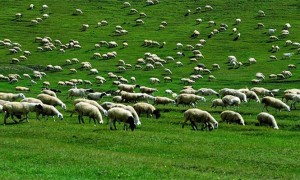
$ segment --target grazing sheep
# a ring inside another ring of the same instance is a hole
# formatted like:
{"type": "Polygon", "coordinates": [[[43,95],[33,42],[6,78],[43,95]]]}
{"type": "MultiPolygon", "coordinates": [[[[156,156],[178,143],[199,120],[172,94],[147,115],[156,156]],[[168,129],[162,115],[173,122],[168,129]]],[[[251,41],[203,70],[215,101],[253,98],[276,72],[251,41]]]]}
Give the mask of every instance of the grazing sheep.
{"type": "Polygon", "coordinates": [[[83,116],[88,116],[90,121],[92,119],[93,119],[96,126],[96,120],[100,123],[98,124],[103,124],[103,121],[102,116],[98,108],[95,106],[85,102],[80,102],[75,105],[75,110],[78,114],[78,116],[79,124],[84,123],[83,116]]]}
{"type": "Polygon", "coordinates": [[[127,130],[127,125],[128,123],[132,131],[136,128],[136,126],[134,122],[134,118],[131,112],[125,109],[117,107],[114,107],[108,110],[108,118],[110,125],[110,129],[113,130],[113,126],[112,128],[113,125],[115,130],[116,130],[116,121],[120,122],[124,122],[124,130],[127,130]]]}
{"type": "Polygon", "coordinates": [[[226,95],[230,95],[238,97],[242,102],[247,102],[247,99],[245,93],[239,91],[234,89],[224,88],[220,90],[220,92],[222,95],[222,96],[226,95]]]}
{"type": "Polygon", "coordinates": [[[205,102],[206,102],[206,99],[204,97],[192,94],[181,94],[177,96],[175,100],[177,107],[179,104],[188,105],[192,105],[194,108],[195,106],[199,100],[205,102]]]}
{"type": "Polygon", "coordinates": [[[61,100],[56,97],[51,96],[47,94],[39,94],[37,97],[37,99],[41,100],[44,104],[46,104],[56,106],[58,105],[62,107],[62,109],[66,110],[66,106],[61,100]]]}
{"type": "Polygon", "coordinates": [[[175,104],[175,100],[165,97],[161,97],[157,96],[158,97],[155,97],[154,103],[155,105],[162,104],[164,105],[172,103],[175,104]]]}
{"type": "Polygon", "coordinates": [[[215,96],[219,97],[219,92],[218,94],[215,90],[208,88],[200,88],[196,93],[204,96],[217,95],[215,96]]]}
{"type": "Polygon", "coordinates": [[[234,122],[242,125],[245,126],[245,123],[243,117],[238,113],[233,111],[227,110],[225,111],[224,111],[220,114],[222,121],[226,121],[228,123],[234,122]]]}
{"type": "Polygon", "coordinates": [[[60,119],[62,120],[63,118],[63,116],[54,106],[45,104],[41,104],[42,108],[43,109],[38,109],[36,112],[36,117],[38,120],[40,115],[42,115],[44,117],[45,115],[45,118],[49,116],[53,116],[52,117],[55,123],[55,119],[54,116],[56,116],[60,119]]]}
{"type": "Polygon", "coordinates": [[[182,124],[182,128],[184,128],[184,126],[189,120],[191,123],[191,127],[192,125],[193,130],[198,130],[196,123],[203,123],[202,131],[204,128],[208,128],[210,131],[214,129],[218,128],[218,123],[214,118],[209,112],[194,108],[193,109],[189,109],[186,111],[184,113],[185,120],[182,124]]]}
{"type": "Polygon", "coordinates": [[[249,90],[256,92],[255,93],[259,96],[274,96],[272,92],[270,90],[260,87],[254,87],[249,90]]]}
{"type": "Polygon", "coordinates": [[[274,129],[278,130],[279,128],[275,119],[273,115],[270,114],[265,112],[262,112],[258,114],[257,119],[259,123],[259,125],[266,124],[273,127],[273,129],[274,129]]]}
{"type": "Polygon", "coordinates": [[[294,94],[293,98],[292,96],[291,110],[294,106],[294,109],[296,109],[296,106],[295,106],[297,102],[300,102],[300,95],[298,94],[294,94]]]}
{"type": "Polygon", "coordinates": [[[216,108],[217,106],[221,106],[223,110],[223,107],[225,107],[225,105],[222,100],[223,99],[214,99],[212,102],[211,108],[214,108],[212,107],[216,108]]]}
{"type": "Polygon", "coordinates": [[[43,95],[44,94],[47,94],[54,97],[57,97],[55,92],[52,91],[47,89],[46,89],[42,90],[43,95]]]}
{"type": "Polygon", "coordinates": [[[24,99],[25,97],[26,96],[22,93],[15,94],[11,93],[1,93],[0,91],[0,100],[13,101],[15,101],[19,98],[24,99]]]}
{"type": "Polygon", "coordinates": [[[75,96],[79,97],[83,97],[86,96],[87,93],[90,93],[94,91],[91,89],[85,89],[81,88],[79,89],[71,88],[73,89],[69,89],[68,92],[69,93],[67,98],[71,98],[75,96]]]}
{"type": "Polygon", "coordinates": [[[161,81],[157,78],[152,77],[150,78],[149,79],[151,84],[161,83],[159,82],[161,81]]]}
{"type": "Polygon", "coordinates": [[[135,87],[136,88],[140,88],[141,87],[137,84],[135,85],[125,84],[119,84],[118,87],[119,90],[122,91],[130,92],[134,92],[135,87]]]}
{"type": "Polygon", "coordinates": [[[42,104],[42,101],[38,99],[34,98],[25,98],[21,100],[21,102],[25,102],[32,103],[42,104]]]}
{"type": "Polygon", "coordinates": [[[223,97],[222,100],[224,104],[225,107],[230,106],[236,106],[238,110],[241,103],[240,97],[239,99],[238,97],[231,95],[227,95],[223,97]]]}
{"type": "Polygon", "coordinates": [[[153,106],[153,105],[143,102],[141,102],[134,104],[133,107],[137,113],[139,117],[142,113],[146,113],[147,114],[147,118],[149,118],[149,116],[155,115],[156,120],[157,119],[161,116],[160,111],[153,106]]]}
{"type": "Polygon", "coordinates": [[[74,100],[74,105],[75,105],[80,102],[83,102],[88,103],[98,108],[100,112],[104,114],[104,116],[107,116],[107,110],[105,109],[95,101],[93,100],[91,100],[80,98],[74,100]]]}
{"type": "Polygon", "coordinates": [[[132,93],[124,91],[121,91],[121,96],[123,101],[126,102],[135,102],[141,98],[145,97],[144,96],[144,94],[140,93],[132,93]]]}
{"type": "Polygon", "coordinates": [[[280,100],[273,97],[267,96],[263,98],[262,97],[261,103],[265,104],[264,105],[263,109],[262,110],[266,109],[268,111],[267,107],[270,106],[280,111],[282,110],[280,109],[286,109],[284,110],[290,111],[290,107],[286,104],[284,103],[280,100]]]}
{"type": "Polygon", "coordinates": [[[159,91],[155,88],[150,88],[145,86],[141,86],[140,88],[140,92],[143,93],[150,94],[154,94],[152,93],[159,91]]]}
{"type": "Polygon", "coordinates": [[[95,92],[93,93],[89,93],[87,96],[88,99],[97,101],[102,99],[102,97],[107,96],[108,96],[110,95],[104,92],[95,92]]]}
{"type": "Polygon", "coordinates": [[[3,111],[5,111],[4,124],[6,124],[6,121],[10,114],[12,119],[15,123],[17,123],[14,119],[13,117],[14,115],[18,117],[20,117],[21,121],[25,119],[26,120],[28,120],[28,116],[29,112],[33,112],[37,110],[38,109],[42,109],[42,108],[41,104],[32,103],[24,102],[8,102],[3,105],[3,111]],[[23,115],[26,117],[23,119],[21,119],[22,114],[23,115]]]}
{"type": "Polygon", "coordinates": [[[14,90],[19,91],[30,91],[30,88],[19,86],[18,86],[14,88],[16,89],[14,90]]]}

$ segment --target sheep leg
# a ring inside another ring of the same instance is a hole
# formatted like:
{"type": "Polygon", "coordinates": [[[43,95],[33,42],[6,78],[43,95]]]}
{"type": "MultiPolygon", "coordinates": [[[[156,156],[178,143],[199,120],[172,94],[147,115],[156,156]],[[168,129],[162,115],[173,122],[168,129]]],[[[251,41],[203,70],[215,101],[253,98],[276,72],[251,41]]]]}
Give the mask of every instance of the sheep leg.
{"type": "Polygon", "coordinates": [[[10,113],[6,112],[4,118],[4,126],[6,124],[6,120],[9,116],[9,114],[10,113]]]}
{"type": "Polygon", "coordinates": [[[117,130],[116,125],[116,119],[114,119],[113,122],[114,130],[117,130]]]}

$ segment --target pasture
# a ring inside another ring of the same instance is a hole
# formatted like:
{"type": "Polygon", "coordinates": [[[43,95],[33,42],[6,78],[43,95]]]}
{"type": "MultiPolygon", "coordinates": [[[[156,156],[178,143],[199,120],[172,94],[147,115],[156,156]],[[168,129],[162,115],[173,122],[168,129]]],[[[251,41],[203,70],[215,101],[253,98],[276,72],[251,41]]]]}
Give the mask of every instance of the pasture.
{"type": "MultiPolygon", "coordinates": [[[[22,77],[16,82],[9,82],[4,79],[0,79],[0,92],[20,93],[14,89],[18,86],[30,87],[30,91],[22,92],[27,97],[35,97],[41,92],[44,81],[49,81],[50,87],[63,91],[56,95],[68,106],[65,111],[60,107],[56,107],[64,116],[64,120],[35,120],[35,113],[29,113],[29,121],[16,124],[9,118],[6,125],[3,125],[4,112],[0,114],[0,158],[0,179],[7,179],[185,179],[296,179],[300,178],[299,153],[300,118],[299,105],[291,111],[277,111],[271,107],[268,112],[276,118],[280,130],[275,130],[267,126],[256,126],[256,117],[262,110],[263,104],[253,101],[242,103],[238,111],[244,118],[246,125],[228,124],[220,122],[218,128],[211,131],[193,131],[189,124],[182,128],[183,113],[192,106],[158,105],[154,106],[162,112],[159,119],[147,118],[145,114],[139,116],[142,124],[133,131],[123,131],[123,124],[117,124],[118,130],[110,130],[107,120],[103,115],[104,125],[89,123],[85,116],[85,124],[78,124],[77,115],[69,116],[74,108],[73,99],[68,97],[68,91],[72,86],[59,86],[57,82],[75,79],[90,80],[94,85],[77,84],[77,88],[90,88],[98,92],[115,91],[119,89],[108,76],[109,71],[128,79],[135,77],[135,84],[156,88],[155,96],[173,97],[164,91],[169,89],[178,94],[184,86],[191,85],[194,89],[211,88],[217,91],[223,88],[242,88],[263,87],[269,89],[281,89],[275,97],[281,99],[284,89],[299,88],[300,72],[299,68],[300,46],[286,45],[286,41],[300,42],[300,3],[296,0],[279,1],[275,0],[262,1],[250,0],[215,0],[211,1],[185,0],[161,0],[158,4],[146,5],[145,1],[130,0],[131,7],[123,7],[124,1],[118,0],[28,1],[9,1],[1,1],[0,22],[0,73],[4,76],[17,73],[22,77]],[[162,63],[164,67],[157,67],[152,70],[145,70],[146,64],[141,64],[142,69],[135,69],[137,59],[144,58],[147,52],[157,55],[160,60],[165,60],[167,56],[172,56],[175,60],[162,63]],[[188,78],[194,74],[194,67],[201,63],[205,64],[212,74],[199,73],[204,77],[191,84],[184,84],[181,79],[188,78]],[[193,51],[188,49],[186,45],[196,46],[202,38],[207,42],[199,49],[204,57],[194,62],[189,61],[194,57],[193,51]],[[65,50],[59,43],[47,50],[37,37],[50,37],[53,41],[60,40],[63,45],[69,44],[65,50]],[[32,84],[23,74],[33,75],[33,71],[44,71],[47,75],[40,80],[35,79],[36,84],[32,84]],[[286,70],[291,71],[292,77],[283,79],[269,79],[270,74],[278,74],[286,70]],[[14,53],[9,50],[14,46],[4,45],[5,39],[20,44],[22,51],[14,53]],[[91,74],[89,69],[82,68],[80,63],[87,61],[98,70],[99,74],[91,74]],[[102,41],[116,41],[119,47],[94,47],[102,41]],[[231,67],[227,56],[234,56],[244,65],[231,67]],[[251,82],[259,71],[265,75],[265,79],[255,84],[251,82]],[[126,71],[119,71],[118,60],[123,60],[132,67],[124,65],[126,71]],[[227,24],[228,28],[208,37],[215,29],[219,30],[221,23],[227,24]],[[282,35],[282,29],[286,23],[290,23],[289,35],[282,35]],[[46,68],[49,64],[60,66],[63,71],[53,71],[46,68]],[[117,54],[115,58],[104,59],[103,55],[113,51],[117,54]],[[279,40],[271,41],[269,29],[276,29],[274,34],[279,40]],[[160,78],[160,83],[152,85],[148,79],[152,77],[160,78]],[[129,33],[120,35],[115,26],[121,26],[129,33]],[[66,64],[66,59],[78,58],[79,63],[66,64]],[[19,59],[26,50],[32,54],[25,60],[19,59]],[[157,41],[159,45],[145,45],[145,40],[157,41]],[[80,48],[70,47],[70,42],[79,41],[80,48]],[[107,81],[101,84],[94,77],[103,76],[107,81]],[[220,65],[220,70],[211,70],[215,62],[220,65]],[[251,64],[247,61],[251,57],[255,58],[257,63],[251,64]],[[164,82],[164,76],[172,77],[172,82],[164,82]],[[272,51],[272,45],[281,47],[278,52],[272,51]],[[37,18],[43,19],[37,25],[31,21],[37,18]],[[190,38],[195,30],[200,32],[199,36],[190,38]],[[142,19],[145,24],[137,25],[136,19],[142,19]],[[103,20],[107,21],[109,25],[97,25],[103,20]],[[99,53],[103,56],[98,59],[94,57],[94,53],[99,53]],[[205,5],[211,5],[213,10],[205,10],[205,5]],[[183,43],[183,48],[176,48],[176,43],[183,43]],[[289,69],[288,64],[294,64],[297,69],[289,69]],[[284,57],[284,53],[293,53],[290,58],[284,57]],[[160,28],[162,20],[167,22],[164,28],[160,28]],[[266,16],[259,16],[259,10],[263,10],[266,16]],[[165,68],[171,69],[172,74],[166,74],[165,68]],[[263,23],[265,27],[257,28],[257,23],[263,23]],[[83,14],[75,14],[78,8],[82,10],[83,14]],[[202,18],[202,24],[195,23],[198,18],[202,18]],[[176,52],[183,52],[186,56],[178,56],[176,52]],[[270,55],[275,55],[278,60],[271,60],[270,55]],[[20,62],[12,63],[12,58],[17,58],[20,62]],[[214,21],[217,25],[209,25],[208,21],[214,21]],[[121,46],[123,42],[128,42],[128,47],[121,46]],[[30,3],[34,3],[34,9],[29,9],[30,3]],[[42,10],[44,4],[48,4],[48,9],[42,10]],[[236,24],[237,18],[241,18],[241,24],[236,24]],[[182,62],[183,66],[176,66],[177,61],[182,62]],[[146,17],[140,17],[141,12],[146,13],[146,17]],[[88,28],[84,29],[82,24],[89,24],[88,28]],[[208,80],[209,75],[213,75],[215,79],[208,80]],[[77,73],[70,73],[71,68],[75,69],[77,73]],[[237,34],[241,33],[239,39],[235,41],[237,34]],[[139,12],[129,13],[134,8],[139,12]],[[22,17],[16,17],[16,13],[21,13],[22,17]],[[201,7],[201,11],[197,12],[196,7],[201,7]],[[237,28],[237,32],[233,32],[232,28],[237,28]],[[45,18],[44,13],[50,16],[45,18]]],[[[222,107],[211,108],[211,102],[216,96],[206,96],[206,102],[198,102],[197,108],[208,111],[219,123],[222,107]]],[[[99,103],[112,100],[113,96],[104,96],[99,103]]],[[[232,111],[237,108],[229,107],[232,111]]]]}

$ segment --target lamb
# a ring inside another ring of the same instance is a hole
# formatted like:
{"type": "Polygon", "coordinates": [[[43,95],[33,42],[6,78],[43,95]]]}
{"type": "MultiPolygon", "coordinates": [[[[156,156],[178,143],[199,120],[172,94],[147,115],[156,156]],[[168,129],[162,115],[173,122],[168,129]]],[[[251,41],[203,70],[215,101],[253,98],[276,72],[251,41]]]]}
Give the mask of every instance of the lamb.
{"type": "Polygon", "coordinates": [[[192,125],[193,130],[198,130],[196,123],[203,123],[202,131],[204,128],[208,128],[210,131],[214,129],[218,128],[218,123],[214,118],[209,112],[194,108],[192,109],[188,109],[188,110],[184,112],[185,121],[182,124],[182,128],[184,128],[184,126],[189,120],[191,123],[191,127],[192,125]]]}
{"type": "Polygon", "coordinates": [[[63,118],[63,116],[54,106],[45,104],[41,104],[42,108],[43,109],[38,109],[36,112],[36,117],[39,121],[39,117],[42,113],[42,116],[52,116],[52,117],[55,123],[55,119],[54,116],[56,116],[60,119],[62,120],[63,118]]]}
{"type": "Polygon", "coordinates": [[[199,101],[203,101],[206,102],[206,99],[204,97],[192,94],[181,94],[177,96],[175,100],[177,107],[179,104],[188,105],[192,105],[194,107],[197,102],[197,101],[201,100],[199,101]]]}
{"type": "Polygon", "coordinates": [[[101,100],[102,98],[102,97],[106,96],[110,96],[110,95],[104,92],[95,92],[93,93],[89,93],[87,96],[88,99],[98,101],[96,100],[101,100]]]}
{"type": "Polygon", "coordinates": [[[175,100],[165,97],[161,97],[157,96],[158,97],[155,97],[154,103],[155,105],[162,104],[164,105],[172,103],[175,104],[175,100]]]}
{"type": "Polygon", "coordinates": [[[71,88],[73,89],[69,89],[68,92],[69,93],[67,98],[71,98],[75,96],[79,97],[83,97],[88,93],[90,93],[94,91],[91,89],[85,89],[81,88],[79,89],[71,88]]]}
{"type": "Polygon", "coordinates": [[[255,92],[258,96],[267,96],[265,95],[270,96],[274,96],[272,92],[270,90],[260,87],[254,87],[250,89],[250,90],[255,92]]]}
{"type": "Polygon", "coordinates": [[[223,110],[223,107],[225,107],[225,105],[222,100],[223,99],[214,99],[212,102],[211,108],[214,108],[212,107],[216,108],[217,106],[221,106],[223,110]]]}
{"type": "Polygon", "coordinates": [[[227,110],[225,111],[224,111],[220,114],[222,121],[226,121],[228,123],[234,122],[242,125],[245,126],[245,123],[243,117],[238,113],[233,111],[227,110]]]}
{"type": "Polygon", "coordinates": [[[265,112],[262,112],[258,114],[257,119],[260,125],[264,124],[268,124],[269,125],[273,127],[271,128],[278,130],[279,128],[275,119],[273,115],[270,114],[265,112]]]}
{"type": "Polygon", "coordinates": [[[47,94],[54,97],[57,97],[55,92],[52,91],[47,89],[46,89],[42,90],[43,95],[44,94],[47,94]]]}
{"type": "Polygon", "coordinates": [[[41,100],[44,104],[46,104],[56,106],[58,105],[62,107],[62,109],[66,110],[66,106],[61,100],[56,97],[51,96],[46,94],[39,94],[37,97],[37,99],[41,100]]]}
{"type": "Polygon", "coordinates": [[[78,116],[79,124],[84,123],[83,116],[87,116],[90,118],[88,119],[93,119],[96,126],[96,120],[100,123],[98,124],[103,124],[103,121],[102,116],[98,108],[95,106],[85,102],[80,102],[75,105],[75,110],[78,114],[78,116]]]}
{"type": "Polygon", "coordinates": [[[113,125],[115,130],[116,130],[116,121],[123,122],[124,122],[124,130],[127,130],[127,124],[129,124],[130,129],[133,131],[136,127],[136,125],[134,123],[134,118],[131,112],[125,109],[117,107],[114,107],[108,110],[108,118],[110,125],[110,129],[113,130],[113,126],[112,128],[113,125]]]}
{"type": "Polygon", "coordinates": [[[11,93],[1,93],[0,91],[0,100],[13,101],[15,101],[19,98],[24,99],[25,97],[26,96],[22,93],[15,94],[11,93]]]}
{"type": "Polygon", "coordinates": [[[75,105],[80,102],[83,102],[88,103],[92,105],[93,105],[98,108],[100,112],[104,114],[104,116],[107,116],[107,110],[97,103],[96,101],[92,100],[91,100],[80,98],[74,100],[74,105],[75,105]]]}
{"type": "Polygon", "coordinates": [[[286,104],[284,103],[280,100],[273,97],[267,96],[263,98],[262,97],[261,103],[265,104],[264,105],[263,109],[262,110],[266,109],[268,111],[267,107],[270,106],[280,111],[282,110],[280,109],[286,109],[284,110],[290,111],[290,107],[286,104]]]}
{"type": "Polygon", "coordinates": [[[147,114],[147,118],[149,118],[149,116],[155,115],[156,120],[157,119],[161,116],[160,111],[153,106],[153,105],[143,102],[141,102],[134,104],[133,107],[137,113],[139,117],[142,113],[146,113],[147,114]]]}
{"type": "Polygon", "coordinates": [[[18,86],[14,88],[16,89],[14,90],[19,91],[30,91],[30,88],[26,87],[18,86]]]}
{"type": "Polygon", "coordinates": [[[229,106],[227,105],[232,106],[237,106],[237,108],[238,110],[241,103],[240,97],[239,99],[238,97],[231,95],[227,95],[222,98],[222,102],[223,102],[225,107],[229,106]]]}
{"type": "Polygon", "coordinates": [[[119,84],[118,87],[119,90],[122,91],[130,92],[134,92],[135,87],[136,88],[140,88],[141,87],[137,84],[135,85],[125,84],[119,84]]]}
{"type": "Polygon", "coordinates": [[[150,88],[145,86],[141,86],[140,88],[140,92],[143,93],[150,94],[154,94],[152,93],[159,91],[155,88],[150,88]]]}
{"type": "MultiPolygon", "coordinates": [[[[12,119],[15,123],[18,123],[14,120],[13,116],[15,115],[18,117],[21,117],[21,115],[25,115],[25,118],[21,120],[28,120],[28,116],[29,112],[33,112],[37,110],[38,109],[42,109],[42,108],[41,104],[32,103],[24,102],[8,102],[3,105],[3,111],[5,111],[4,124],[6,124],[6,121],[10,114],[12,119]]],[[[22,118],[18,118],[20,119],[22,118]]]]}

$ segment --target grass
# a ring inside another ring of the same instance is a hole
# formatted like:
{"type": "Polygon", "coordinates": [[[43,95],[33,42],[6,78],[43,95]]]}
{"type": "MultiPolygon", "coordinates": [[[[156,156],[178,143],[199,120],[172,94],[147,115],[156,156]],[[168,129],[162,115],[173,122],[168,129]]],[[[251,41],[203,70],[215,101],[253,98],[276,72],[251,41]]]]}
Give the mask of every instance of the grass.
{"type": "MultiPolygon", "coordinates": [[[[130,1],[132,7],[147,14],[144,25],[136,27],[135,22],[139,15],[129,15],[130,8],[122,8],[123,1],[118,0],[62,1],[40,1],[34,0],[29,2],[23,1],[1,1],[3,7],[0,13],[0,39],[8,38],[22,45],[22,50],[30,50],[32,54],[27,61],[22,61],[18,64],[10,64],[11,58],[18,57],[23,53],[9,54],[8,48],[0,46],[0,74],[17,73],[21,75],[25,73],[32,74],[32,70],[44,70],[47,64],[60,65],[64,70],[60,72],[46,72],[47,76],[35,86],[30,86],[29,80],[21,79],[16,85],[0,81],[0,92],[14,92],[17,85],[30,87],[32,91],[24,93],[28,97],[36,97],[40,92],[43,81],[50,81],[51,87],[61,89],[62,93],[57,95],[67,106],[63,121],[35,121],[35,114],[30,114],[30,122],[0,126],[0,179],[7,179],[177,179],[296,179],[300,178],[299,165],[299,110],[277,112],[273,109],[269,110],[277,120],[280,130],[275,131],[269,127],[255,126],[256,116],[262,110],[262,105],[252,102],[242,105],[239,111],[245,119],[246,126],[242,127],[237,125],[220,123],[219,128],[211,132],[203,131],[192,131],[188,125],[182,130],[183,112],[189,107],[163,106],[157,106],[162,112],[162,117],[158,120],[141,116],[142,126],[133,132],[122,131],[122,124],[118,125],[118,130],[110,131],[108,125],[78,124],[77,117],[68,117],[73,107],[72,99],[67,99],[67,90],[71,87],[57,87],[58,80],[83,79],[91,80],[94,84],[92,88],[97,91],[116,90],[117,88],[107,76],[107,72],[113,72],[128,79],[132,76],[136,77],[138,84],[157,88],[156,96],[168,96],[164,92],[167,88],[179,93],[183,86],[180,79],[191,75],[196,64],[190,63],[191,51],[175,49],[178,42],[194,45],[204,38],[207,42],[201,51],[205,58],[198,61],[210,68],[213,63],[219,63],[222,69],[211,73],[216,77],[216,81],[208,81],[208,74],[194,84],[194,88],[208,87],[219,90],[225,87],[238,88],[261,86],[271,89],[280,88],[282,92],[278,95],[279,99],[284,89],[299,87],[299,68],[292,70],[293,76],[285,80],[271,80],[267,78],[260,85],[253,85],[250,81],[255,77],[255,72],[261,72],[267,76],[272,73],[276,74],[287,69],[288,64],[299,66],[299,53],[288,60],[281,59],[283,53],[290,52],[296,53],[297,49],[285,45],[285,41],[289,39],[299,43],[300,15],[300,4],[295,0],[280,1],[275,0],[263,1],[230,0],[199,1],[165,0],[155,6],[146,6],[144,1],[130,1]],[[117,71],[117,62],[120,58],[134,66],[137,59],[143,57],[146,52],[154,53],[163,59],[167,56],[173,56],[176,61],[181,61],[185,66],[178,68],[173,61],[164,65],[172,70],[172,83],[163,83],[164,72],[163,68],[147,71],[130,69],[122,73],[117,71]],[[53,40],[58,39],[65,44],[71,39],[78,40],[83,48],[77,50],[67,49],[63,55],[57,49],[49,52],[38,52],[36,48],[42,45],[34,40],[37,36],[42,37],[49,36],[53,40]],[[88,71],[80,69],[79,64],[65,65],[65,59],[78,58],[80,62],[89,61],[108,81],[102,85],[95,85],[94,75],[90,75],[88,71]],[[110,60],[96,60],[92,58],[93,53],[98,52],[102,54],[116,50],[118,57],[110,60]],[[234,55],[245,65],[235,70],[226,65],[228,55],[234,55]],[[94,44],[102,40],[118,42],[119,47],[94,49],[94,44]],[[220,23],[228,23],[229,29],[208,40],[207,35],[214,29],[218,28],[220,23]],[[164,48],[147,47],[141,46],[146,39],[167,43],[164,48]],[[193,14],[197,6],[203,7],[207,4],[213,5],[214,11],[193,14]],[[37,25],[32,27],[29,20],[41,17],[43,13],[48,13],[50,17],[37,25]],[[120,25],[129,32],[127,36],[114,36],[115,25],[120,25]],[[276,42],[269,42],[268,28],[277,28],[275,35],[281,38],[276,42]],[[290,36],[280,37],[282,27],[287,22],[291,23],[290,36]],[[234,35],[230,30],[237,26],[242,38],[233,42],[234,35]],[[162,82],[156,85],[150,85],[149,77],[159,77],[162,82]],[[273,44],[280,46],[280,51],[274,54],[269,51],[273,44]],[[200,31],[200,37],[191,40],[190,35],[196,29],[200,31]],[[109,26],[97,27],[97,21],[108,20],[109,26]],[[257,64],[246,65],[249,57],[257,58],[257,64]],[[164,30],[158,30],[161,21],[167,21],[168,24],[164,30]],[[266,11],[266,17],[256,17],[259,9],[266,11]],[[212,19],[217,23],[217,27],[208,27],[207,22],[212,19]],[[71,14],[79,7],[84,14],[76,16],[71,14]],[[279,61],[268,61],[271,54],[277,55],[279,61]],[[14,16],[18,12],[23,13],[23,18],[17,21],[14,16]],[[82,24],[89,24],[90,28],[86,31],[80,30],[82,24]],[[187,55],[181,58],[176,56],[176,51],[182,51],[187,55]],[[129,48],[120,48],[123,41],[128,41],[129,48]],[[39,10],[44,3],[50,8],[43,12],[39,10]],[[259,21],[266,26],[262,29],[255,29],[259,21]],[[236,17],[242,19],[241,25],[234,25],[236,17]],[[35,4],[36,10],[27,10],[30,3],[35,4]],[[78,70],[77,74],[69,74],[70,67],[78,70]],[[202,18],[203,23],[198,25],[194,22],[198,18],[202,18]],[[189,8],[192,12],[190,16],[183,16],[189,8]]],[[[208,110],[219,122],[222,109],[210,109],[210,102],[213,97],[208,97],[206,103],[198,103],[198,108],[208,110]]],[[[111,97],[106,97],[101,101],[111,101],[111,97]]]]}

